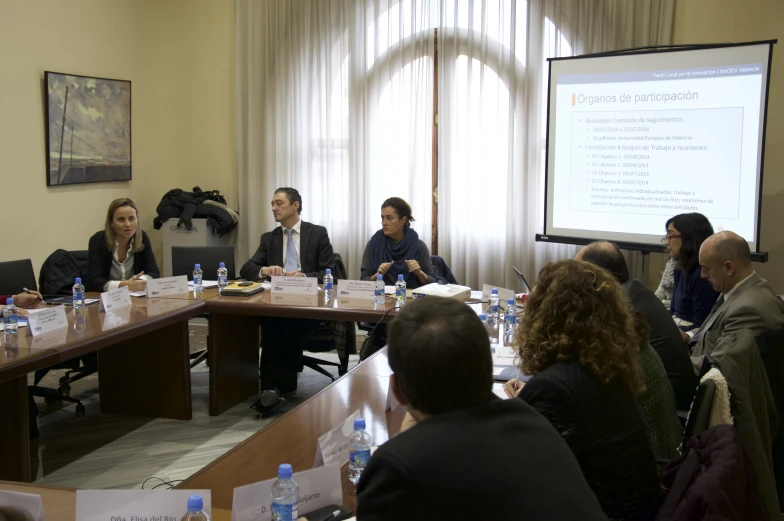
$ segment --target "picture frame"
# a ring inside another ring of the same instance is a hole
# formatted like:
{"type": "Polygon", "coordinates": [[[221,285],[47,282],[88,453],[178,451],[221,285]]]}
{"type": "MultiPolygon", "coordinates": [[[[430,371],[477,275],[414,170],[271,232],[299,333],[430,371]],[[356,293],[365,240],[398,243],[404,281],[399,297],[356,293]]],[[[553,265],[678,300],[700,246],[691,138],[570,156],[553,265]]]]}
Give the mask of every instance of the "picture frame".
{"type": "Polygon", "coordinates": [[[45,93],[46,135],[46,186],[59,186],[132,180],[131,81],[69,74],[45,71],[44,84],[45,93]]]}

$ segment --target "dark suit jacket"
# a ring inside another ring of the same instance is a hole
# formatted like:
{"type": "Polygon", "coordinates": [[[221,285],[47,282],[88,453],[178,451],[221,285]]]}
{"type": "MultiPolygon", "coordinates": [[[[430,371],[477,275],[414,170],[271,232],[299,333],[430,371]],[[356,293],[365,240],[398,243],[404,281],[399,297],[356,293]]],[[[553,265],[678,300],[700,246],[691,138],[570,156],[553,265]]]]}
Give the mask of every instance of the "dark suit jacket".
{"type": "Polygon", "coordinates": [[[436,415],[423,421],[380,446],[363,472],[357,488],[357,519],[364,521],[506,520],[523,519],[527,521],[583,521],[606,520],[594,495],[589,488],[571,451],[548,422],[521,400],[501,400],[493,396],[491,400],[480,405],[436,415]]]}
{"type": "Polygon", "coordinates": [[[638,311],[643,315],[650,326],[649,342],[661,359],[674,393],[677,409],[688,411],[691,405],[692,399],[699,381],[694,371],[689,355],[689,350],[682,338],[679,329],[660,300],[646,287],[640,281],[631,280],[622,285],[634,309],[638,311]]]}
{"type": "MultiPolygon", "coordinates": [[[[88,256],[85,285],[86,291],[92,291],[101,292],[108,281],[111,268],[113,253],[107,249],[104,231],[99,231],[90,238],[88,248],[88,256]]],[[[134,274],[142,271],[152,278],[160,278],[160,272],[147,234],[142,230],[142,242],[145,248],[140,252],[134,253],[134,274]]]]}
{"type": "Polygon", "coordinates": [[[692,353],[695,365],[702,363],[701,356],[705,355],[718,356],[717,350],[722,351],[732,346],[721,341],[722,337],[747,328],[755,336],[759,335],[764,332],[784,328],[784,304],[777,296],[768,282],[754,272],[748,279],[739,284],[737,288],[705,321],[696,335],[698,339],[692,353]]]}
{"type": "Polygon", "coordinates": [[[565,440],[574,453],[586,479],[608,517],[647,519],[655,510],[659,488],[659,483],[654,456],[647,437],[646,426],[635,396],[618,381],[605,384],[578,362],[560,362],[552,365],[530,379],[518,396],[547,418],[565,440]]]}
{"type": "MultiPolygon", "coordinates": [[[[330,268],[335,276],[335,262],[333,250],[326,228],[321,226],[302,221],[300,229],[300,263],[302,273],[309,277],[317,277],[321,284],[326,269],[330,268]]],[[[247,280],[254,281],[260,280],[260,269],[269,266],[283,266],[283,229],[279,226],[272,231],[261,234],[259,247],[253,257],[244,264],[240,271],[240,277],[247,280]]]]}

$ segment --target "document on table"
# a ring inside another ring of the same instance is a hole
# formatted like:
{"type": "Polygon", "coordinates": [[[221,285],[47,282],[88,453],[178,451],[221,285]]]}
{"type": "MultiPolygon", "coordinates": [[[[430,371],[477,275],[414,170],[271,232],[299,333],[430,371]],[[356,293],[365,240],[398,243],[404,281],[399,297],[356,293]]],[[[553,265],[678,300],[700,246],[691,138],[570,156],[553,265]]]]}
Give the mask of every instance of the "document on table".
{"type": "MultiPolygon", "coordinates": [[[[217,280],[213,281],[214,280],[203,280],[202,283],[202,288],[205,289],[209,288],[218,287],[218,283],[217,280]]],[[[193,286],[193,281],[188,281],[188,285],[191,289],[193,286]]]]}

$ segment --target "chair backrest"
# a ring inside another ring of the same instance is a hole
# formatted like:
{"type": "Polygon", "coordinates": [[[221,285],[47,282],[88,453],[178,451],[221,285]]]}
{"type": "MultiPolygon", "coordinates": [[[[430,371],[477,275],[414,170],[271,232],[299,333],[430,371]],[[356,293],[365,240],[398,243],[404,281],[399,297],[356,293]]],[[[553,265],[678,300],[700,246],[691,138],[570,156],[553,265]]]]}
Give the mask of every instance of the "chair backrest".
{"type": "Polygon", "coordinates": [[[80,277],[85,280],[88,250],[68,251],[59,248],[48,257],[41,267],[38,280],[39,290],[44,296],[65,295],[71,295],[75,277],[80,277]]]}
{"type": "Polygon", "coordinates": [[[686,440],[708,429],[710,413],[716,392],[716,383],[711,379],[706,379],[701,382],[696,391],[691,410],[688,417],[684,431],[683,439],[686,440]]]}
{"type": "Polygon", "coordinates": [[[235,272],[234,249],[234,245],[223,245],[221,246],[189,247],[172,247],[172,276],[186,275],[189,281],[193,279],[192,273],[196,263],[200,264],[203,271],[205,280],[217,280],[217,272],[220,262],[224,262],[228,273],[227,274],[229,281],[236,278],[235,272]]]}
{"type": "Polygon", "coordinates": [[[435,255],[431,255],[431,261],[434,268],[436,281],[440,284],[460,284],[457,280],[446,262],[442,257],[435,255]]]}
{"type": "Polygon", "coordinates": [[[342,280],[348,279],[348,270],[343,260],[341,255],[338,253],[334,253],[335,262],[334,269],[334,275],[336,275],[338,279],[344,279],[342,280]]]}
{"type": "Polygon", "coordinates": [[[0,294],[10,295],[22,292],[23,287],[32,290],[37,290],[36,278],[31,259],[24,259],[22,260],[0,262],[0,294]]]}

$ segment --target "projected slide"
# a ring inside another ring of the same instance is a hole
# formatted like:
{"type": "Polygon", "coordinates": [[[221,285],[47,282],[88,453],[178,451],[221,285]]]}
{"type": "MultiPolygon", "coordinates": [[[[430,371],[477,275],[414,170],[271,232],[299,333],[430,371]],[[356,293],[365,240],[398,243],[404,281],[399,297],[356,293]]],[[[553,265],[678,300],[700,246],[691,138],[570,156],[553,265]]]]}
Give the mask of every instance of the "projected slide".
{"type": "MultiPolygon", "coordinates": [[[[716,229],[732,229],[754,244],[756,236],[763,113],[767,63],[759,61],[697,67],[700,51],[692,51],[693,66],[642,70],[646,56],[603,57],[597,60],[613,62],[613,68],[628,67],[630,71],[590,72],[591,65],[583,63],[551,76],[548,173],[548,199],[547,232],[553,234],[657,244],[668,218],[679,213],[698,212],[707,215],[716,229]]],[[[689,52],[655,54],[656,65],[679,61],[675,57],[689,52]]],[[[562,70],[589,59],[557,64],[562,70]]]]}

